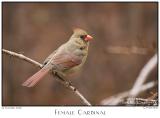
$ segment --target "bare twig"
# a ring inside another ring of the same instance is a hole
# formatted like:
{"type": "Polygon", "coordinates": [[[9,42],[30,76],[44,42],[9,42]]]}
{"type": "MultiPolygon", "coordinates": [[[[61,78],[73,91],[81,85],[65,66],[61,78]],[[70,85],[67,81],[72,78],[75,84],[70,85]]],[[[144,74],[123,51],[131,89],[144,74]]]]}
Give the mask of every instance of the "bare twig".
{"type": "Polygon", "coordinates": [[[139,89],[143,84],[144,83],[148,76],[155,67],[156,67],[157,63],[157,54],[155,54],[148,62],[143,68],[140,73],[138,77],[137,78],[136,82],[135,82],[133,87],[132,88],[132,89],[129,94],[130,97],[134,97],[138,95],[139,93],[139,89]]]}
{"type": "MultiPolygon", "coordinates": [[[[117,105],[121,102],[124,101],[124,98],[128,97],[128,96],[130,92],[130,90],[128,91],[126,91],[118,94],[105,99],[101,101],[101,104],[104,105],[117,105]]],[[[139,93],[140,93],[149,89],[153,87],[157,84],[157,83],[153,81],[151,82],[150,82],[140,87],[142,88],[139,89],[139,93]]]]}
{"type": "MultiPolygon", "coordinates": [[[[143,85],[148,76],[151,72],[156,66],[157,62],[157,54],[155,54],[143,68],[140,73],[136,80],[135,84],[134,85],[131,90],[124,92],[114,96],[108,97],[110,98],[104,99],[101,103],[101,104],[106,105],[116,105],[120,103],[120,102],[124,100],[124,98],[128,97],[130,98],[134,98],[141,92],[148,89],[152,88],[155,84],[155,82],[150,82],[144,85],[143,85]]],[[[133,101],[127,101],[130,102],[135,102],[133,101]]],[[[133,104],[135,103],[130,103],[133,104]]]]}
{"type": "Polygon", "coordinates": [[[90,106],[91,106],[91,105],[81,93],[69,82],[67,81],[63,81],[65,80],[56,74],[53,75],[56,76],[60,82],[72,91],[74,92],[74,94],[78,96],[81,100],[81,102],[82,100],[84,104],[90,106]]]}
{"type": "Polygon", "coordinates": [[[31,59],[27,57],[22,54],[19,54],[8,50],[2,49],[3,52],[8,55],[19,58],[20,59],[30,63],[41,68],[42,66],[43,65],[38,62],[31,59]]]}
{"type": "MultiPolygon", "coordinates": [[[[42,68],[42,64],[40,64],[40,63],[29,58],[21,54],[16,53],[8,50],[2,49],[3,53],[10,55],[14,57],[16,57],[30,63],[41,68],[42,68]]],[[[76,96],[78,96],[84,105],[86,105],[91,106],[91,105],[83,95],[72,85],[68,84],[67,85],[65,81],[60,81],[60,82],[73,92],[76,96]]],[[[60,77],[58,76],[54,75],[58,78],[60,77]]],[[[59,80],[61,80],[60,78],[59,80]]]]}

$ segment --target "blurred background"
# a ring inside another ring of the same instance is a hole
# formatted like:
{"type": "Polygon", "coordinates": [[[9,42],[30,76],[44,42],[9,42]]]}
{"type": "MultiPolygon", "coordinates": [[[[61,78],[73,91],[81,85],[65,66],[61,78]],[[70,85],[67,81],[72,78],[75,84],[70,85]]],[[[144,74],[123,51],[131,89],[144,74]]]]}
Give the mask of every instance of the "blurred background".
{"type": "MultiPolygon", "coordinates": [[[[157,21],[158,15],[158,3],[15,3],[2,2],[2,12],[3,22],[2,20],[3,29],[2,33],[3,35],[2,44],[3,48],[12,51],[23,54],[41,63],[42,63],[49,54],[63,43],[67,41],[72,34],[73,28],[77,27],[86,30],[94,39],[90,45],[88,58],[82,70],[75,76],[70,77],[72,82],[85,97],[94,105],[99,105],[102,100],[106,98],[124,91],[131,89],[140,71],[147,62],[157,51],[157,35],[158,26],[157,21]]],[[[32,88],[25,88],[20,85],[29,77],[40,69],[22,60],[3,54],[3,58],[2,93],[2,105],[82,105],[82,104],[78,97],[74,95],[71,91],[67,89],[61,84],[54,79],[51,75],[47,75],[45,79],[39,82],[37,86],[32,88]]],[[[150,97],[152,93],[157,91],[157,86],[152,89],[147,91],[141,95],[144,98],[150,97]]],[[[157,68],[152,71],[147,81],[158,79],[157,74],[157,68]]]]}

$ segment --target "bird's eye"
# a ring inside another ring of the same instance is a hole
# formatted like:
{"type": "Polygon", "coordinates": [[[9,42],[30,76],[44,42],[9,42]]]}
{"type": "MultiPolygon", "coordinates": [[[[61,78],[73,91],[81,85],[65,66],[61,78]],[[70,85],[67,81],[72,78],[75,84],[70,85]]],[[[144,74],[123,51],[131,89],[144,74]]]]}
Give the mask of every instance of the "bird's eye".
{"type": "Polygon", "coordinates": [[[81,39],[85,39],[86,35],[81,35],[80,37],[81,39]]]}

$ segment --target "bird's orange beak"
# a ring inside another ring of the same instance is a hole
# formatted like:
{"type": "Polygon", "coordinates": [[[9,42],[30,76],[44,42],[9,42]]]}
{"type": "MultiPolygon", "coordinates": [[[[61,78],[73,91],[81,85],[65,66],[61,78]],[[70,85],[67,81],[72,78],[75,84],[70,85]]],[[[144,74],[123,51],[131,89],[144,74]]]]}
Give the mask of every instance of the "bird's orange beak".
{"type": "Polygon", "coordinates": [[[93,37],[89,35],[88,35],[85,37],[85,41],[89,41],[93,39],[93,37]]]}

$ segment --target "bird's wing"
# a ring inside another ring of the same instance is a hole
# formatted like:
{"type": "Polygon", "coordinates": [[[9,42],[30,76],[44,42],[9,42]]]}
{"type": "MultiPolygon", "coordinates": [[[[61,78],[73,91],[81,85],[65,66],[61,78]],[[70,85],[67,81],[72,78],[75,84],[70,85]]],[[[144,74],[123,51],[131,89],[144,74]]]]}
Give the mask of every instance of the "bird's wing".
{"type": "Polygon", "coordinates": [[[53,64],[57,66],[58,68],[63,69],[69,69],[80,64],[81,64],[82,60],[82,57],[80,56],[75,55],[75,54],[65,52],[61,52],[63,53],[60,53],[56,55],[55,56],[51,62],[53,64]]]}
{"type": "Polygon", "coordinates": [[[61,46],[54,51],[44,60],[43,65],[44,66],[54,57],[52,56],[56,56],[54,55],[62,49],[60,48],[64,48],[64,44],[61,45],[61,46]]]}
{"type": "Polygon", "coordinates": [[[44,60],[43,65],[46,65],[48,62],[52,57],[53,55],[54,57],[54,54],[58,51],[56,50],[53,52],[44,60]]]}

